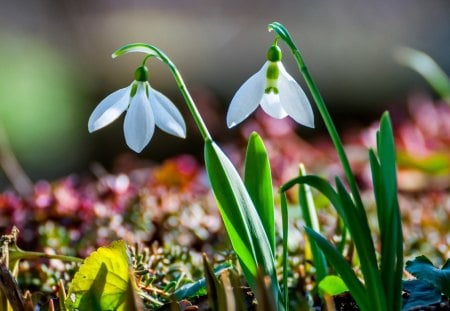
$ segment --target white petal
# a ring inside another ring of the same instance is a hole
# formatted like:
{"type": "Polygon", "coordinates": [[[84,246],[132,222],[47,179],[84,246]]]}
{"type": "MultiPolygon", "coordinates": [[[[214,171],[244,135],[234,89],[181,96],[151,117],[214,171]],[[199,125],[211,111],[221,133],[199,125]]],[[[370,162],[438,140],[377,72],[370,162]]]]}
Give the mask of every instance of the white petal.
{"type": "Polygon", "coordinates": [[[131,100],[130,105],[126,114],[124,122],[124,132],[127,145],[136,152],[141,152],[148,143],[153,135],[155,126],[154,116],[147,97],[144,83],[139,83],[137,91],[135,95],[131,100]]]}
{"type": "Polygon", "coordinates": [[[177,108],[166,96],[159,92],[149,87],[149,101],[154,113],[155,121],[157,126],[162,130],[170,134],[184,138],[186,137],[186,126],[183,118],[181,114],[177,108]]]}
{"type": "Polygon", "coordinates": [[[277,119],[281,119],[287,116],[288,114],[283,108],[280,102],[280,98],[279,94],[275,94],[271,92],[271,93],[268,94],[264,94],[262,99],[261,102],[261,106],[264,111],[272,117],[277,119]]]}
{"type": "Polygon", "coordinates": [[[90,117],[88,123],[88,128],[89,132],[95,131],[109,124],[119,117],[127,108],[129,103],[129,95],[131,86],[130,86],[114,92],[101,101],[99,105],[95,108],[90,117]]]}
{"type": "Polygon", "coordinates": [[[312,108],[310,103],[306,95],[302,89],[296,81],[286,71],[284,67],[280,61],[279,67],[280,71],[280,75],[278,79],[278,86],[281,104],[285,111],[298,123],[308,127],[314,128],[314,117],[312,108]]]}
{"type": "Polygon", "coordinates": [[[230,128],[236,125],[241,122],[249,116],[258,106],[264,93],[264,85],[266,78],[266,72],[269,64],[270,63],[266,62],[259,71],[249,78],[238,90],[234,96],[229,107],[227,115],[227,124],[230,128]]]}

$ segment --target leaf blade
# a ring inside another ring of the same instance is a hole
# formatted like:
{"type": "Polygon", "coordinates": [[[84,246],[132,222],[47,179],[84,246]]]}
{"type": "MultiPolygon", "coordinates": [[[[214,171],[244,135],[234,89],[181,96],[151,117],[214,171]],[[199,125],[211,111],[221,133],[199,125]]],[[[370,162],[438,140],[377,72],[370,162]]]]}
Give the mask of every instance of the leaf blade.
{"type": "Polygon", "coordinates": [[[257,267],[264,269],[264,273],[270,277],[272,289],[275,297],[279,296],[280,292],[275,269],[275,261],[271,251],[268,239],[253,203],[246,189],[242,180],[234,167],[230,161],[218,146],[211,140],[206,140],[205,145],[205,160],[206,168],[217,203],[232,244],[235,251],[243,267],[244,273],[251,288],[256,290],[257,267]]]}
{"type": "Polygon", "coordinates": [[[437,288],[448,297],[450,297],[450,260],[447,261],[441,269],[436,268],[428,258],[424,256],[418,256],[414,260],[406,262],[406,270],[419,279],[427,282],[431,284],[437,288]]]}
{"type": "Polygon", "coordinates": [[[244,183],[257,211],[269,241],[273,255],[275,254],[275,232],[274,209],[273,189],[271,172],[269,159],[263,142],[260,136],[254,131],[250,136],[247,147],[246,158],[245,157],[244,183]]]}
{"type": "Polygon", "coordinates": [[[129,271],[129,262],[126,245],[124,241],[120,240],[111,243],[109,246],[100,248],[87,257],[75,275],[67,295],[66,304],[70,309],[90,307],[94,304],[100,310],[126,310],[128,305],[126,298],[130,282],[129,271]]]}
{"type": "Polygon", "coordinates": [[[365,288],[361,282],[357,278],[355,273],[342,255],[338,252],[336,248],[321,235],[310,228],[306,227],[305,226],[305,230],[310,239],[314,241],[319,246],[326,256],[328,260],[341,277],[344,282],[351,292],[353,297],[357,303],[361,310],[370,310],[368,307],[369,296],[365,288]]]}

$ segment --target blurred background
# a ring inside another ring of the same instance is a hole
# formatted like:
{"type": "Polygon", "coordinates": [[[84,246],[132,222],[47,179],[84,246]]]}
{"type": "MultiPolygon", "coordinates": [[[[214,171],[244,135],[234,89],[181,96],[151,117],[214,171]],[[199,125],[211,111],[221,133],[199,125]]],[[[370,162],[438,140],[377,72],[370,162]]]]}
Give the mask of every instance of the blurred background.
{"type": "MultiPolygon", "coordinates": [[[[104,129],[89,135],[87,131],[87,120],[94,107],[108,94],[132,82],[134,70],[142,59],[142,55],[127,55],[114,60],[110,56],[115,49],[127,43],[144,42],[158,46],[177,64],[213,135],[223,141],[236,135],[236,130],[226,131],[225,112],[231,98],[240,85],[264,64],[266,51],[274,37],[266,31],[267,23],[279,20],[289,29],[302,52],[328,106],[340,129],[356,125],[366,126],[385,109],[403,105],[408,95],[415,90],[433,92],[417,73],[394,62],[393,52],[397,46],[409,46],[427,53],[449,74],[450,70],[450,2],[446,0],[315,1],[217,0],[150,1],[138,0],[126,1],[112,0],[82,1],[68,0],[0,1],[0,126],[3,144],[8,144],[27,173],[33,180],[48,179],[87,171],[92,163],[99,163],[110,170],[119,155],[132,154],[126,147],[122,131],[123,118],[104,129]]],[[[202,153],[201,137],[186,114],[186,121],[190,124],[187,140],[180,140],[157,130],[151,144],[138,157],[156,161],[181,152],[202,153]]],[[[149,64],[151,84],[174,101],[181,110],[186,110],[181,96],[167,68],[152,60],[149,64]]],[[[303,85],[292,58],[283,45],[285,53],[284,63],[288,71],[303,85]]],[[[301,136],[309,137],[323,133],[323,125],[318,121],[317,130],[299,129],[301,136]]],[[[0,191],[9,186],[7,178],[0,171],[0,191]]]]}

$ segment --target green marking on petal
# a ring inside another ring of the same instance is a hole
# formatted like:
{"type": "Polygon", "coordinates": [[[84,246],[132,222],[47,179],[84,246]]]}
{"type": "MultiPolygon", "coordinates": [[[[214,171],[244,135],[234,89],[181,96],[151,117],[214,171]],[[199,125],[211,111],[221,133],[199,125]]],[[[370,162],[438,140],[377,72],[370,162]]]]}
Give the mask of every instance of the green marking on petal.
{"type": "Polygon", "coordinates": [[[280,74],[278,66],[278,62],[270,62],[270,63],[267,69],[266,74],[266,78],[269,80],[277,80],[280,74]]]}
{"type": "Polygon", "coordinates": [[[145,82],[145,89],[147,98],[149,98],[149,83],[147,82],[145,82]]]}
{"type": "Polygon", "coordinates": [[[138,86],[137,83],[133,83],[130,93],[130,98],[134,97],[137,91],[138,86]]]}
{"type": "Polygon", "coordinates": [[[279,95],[279,91],[277,87],[272,86],[268,86],[265,90],[265,92],[264,90],[265,94],[268,94],[273,93],[277,95],[278,93],[279,95]]]}

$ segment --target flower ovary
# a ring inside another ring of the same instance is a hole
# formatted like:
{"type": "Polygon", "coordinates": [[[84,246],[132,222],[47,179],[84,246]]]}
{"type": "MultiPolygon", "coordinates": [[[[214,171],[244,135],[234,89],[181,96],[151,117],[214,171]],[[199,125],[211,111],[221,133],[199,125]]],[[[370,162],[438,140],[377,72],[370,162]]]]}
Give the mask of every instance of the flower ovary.
{"type": "Polygon", "coordinates": [[[272,45],[268,50],[267,55],[267,60],[274,62],[281,61],[282,57],[282,53],[280,48],[276,45],[272,45]]]}
{"type": "Polygon", "coordinates": [[[141,66],[137,68],[135,72],[135,80],[140,82],[144,82],[148,80],[148,68],[145,66],[141,66]]]}

